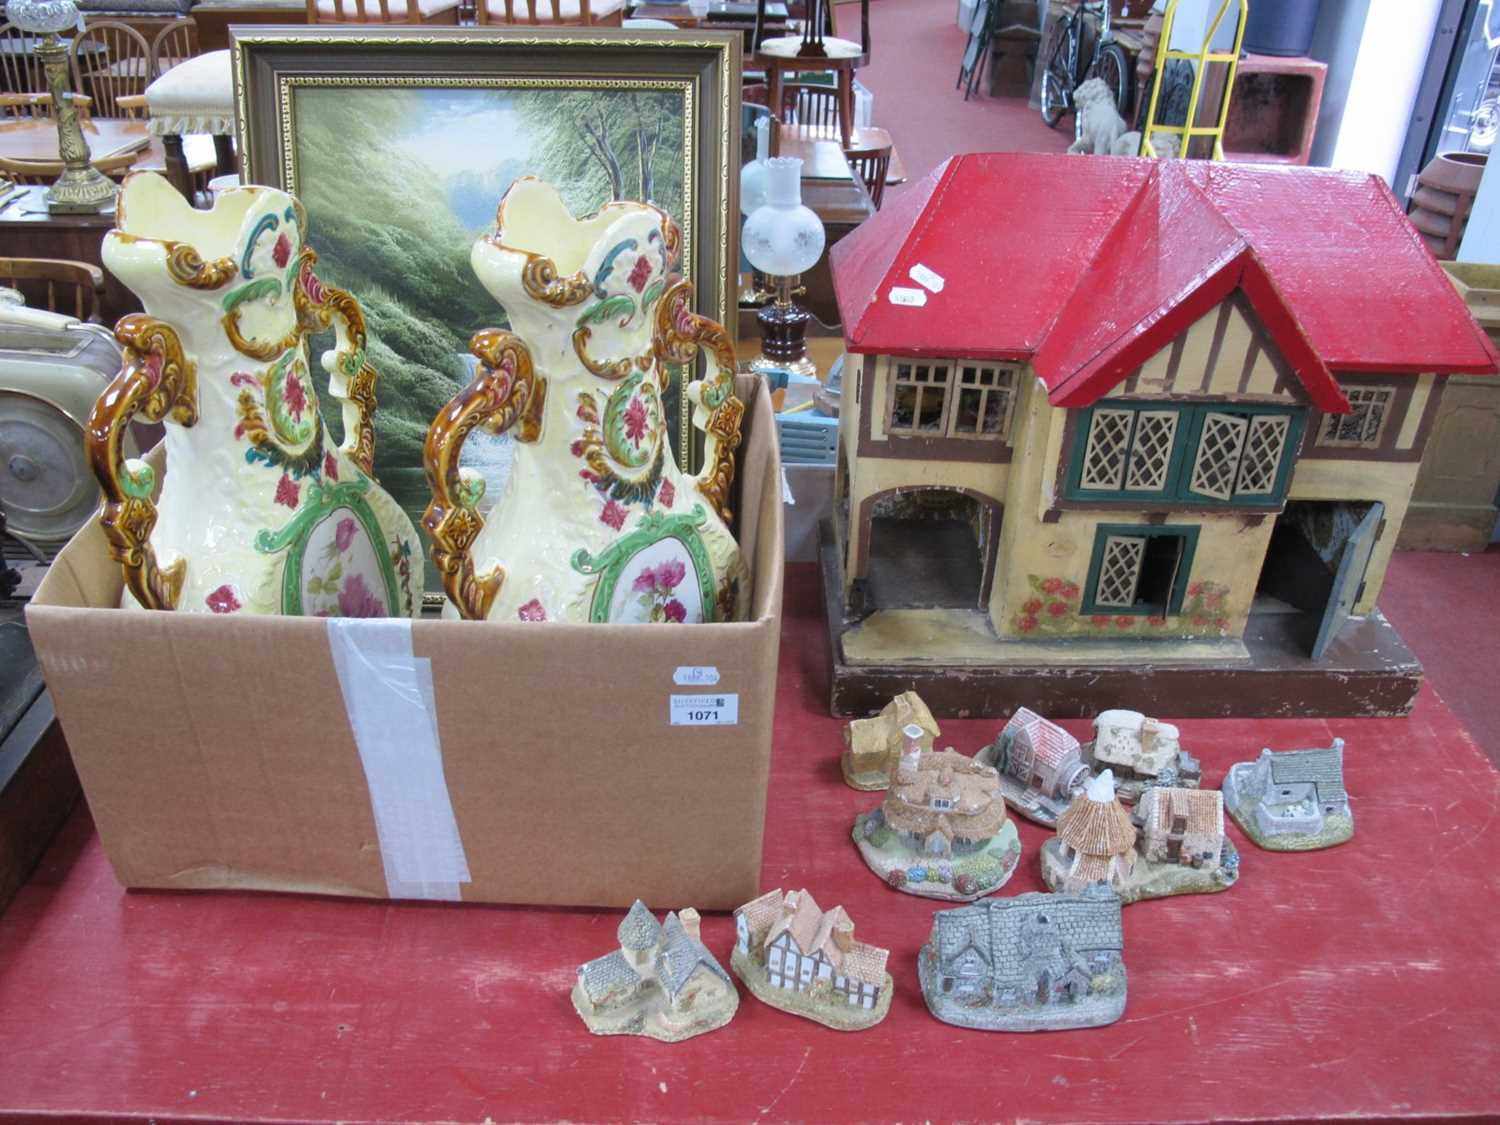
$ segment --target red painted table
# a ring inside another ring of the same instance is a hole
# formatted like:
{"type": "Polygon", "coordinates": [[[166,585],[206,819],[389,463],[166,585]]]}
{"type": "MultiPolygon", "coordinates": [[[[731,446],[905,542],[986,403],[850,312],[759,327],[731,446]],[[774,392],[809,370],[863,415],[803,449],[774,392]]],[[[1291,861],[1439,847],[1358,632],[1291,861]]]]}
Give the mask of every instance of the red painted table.
{"type": "MultiPolygon", "coordinates": [[[[889,1018],[875,1030],[848,1037],[767,1008],[746,995],[730,1028],[678,1046],[588,1036],[566,998],[576,963],[611,949],[619,913],[359,902],[262,895],[126,894],[116,884],[84,814],[76,817],[0,923],[0,1107],[17,1114],[287,1119],[638,1120],[1019,1119],[1039,1121],[1491,1117],[1500,1111],[1500,948],[1493,884],[1500,861],[1500,778],[1429,687],[1409,720],[1182,722],[1183,742],[1202,758],[1209,781],[1262,746],[1314,746],[1343,735],[1358,836],[1342,849],[1303,855],[1266,854],[1243,840],[1242,882],[1225,894],[1135,904],[1124,911],[1130,997],[1125,1019],[1110,1028],[1023,1036],[960,1031],[931,1019],[916,988],[914,960],[934,906],[887,889],[865,870],[846,834],[854,814],[878,801],[838,781],[839,724],[824,714],[826,654],[813,568],[797,564],[788,582],[764,886],[810,886],[823,905],[845,904],[861,937],[890,946],[897,993],[889,1018]]],[[[1035,853],[1046,832],[1021,821],[1025,859],[1004,894],[1039,888],[1035,853]]],[[[947,721],[943,740],[971,752],[997,728],[995,721],[947,721]]],[[[705,918],[704,937],[727,960],[733,924],[723,915],[705,918]]]]}

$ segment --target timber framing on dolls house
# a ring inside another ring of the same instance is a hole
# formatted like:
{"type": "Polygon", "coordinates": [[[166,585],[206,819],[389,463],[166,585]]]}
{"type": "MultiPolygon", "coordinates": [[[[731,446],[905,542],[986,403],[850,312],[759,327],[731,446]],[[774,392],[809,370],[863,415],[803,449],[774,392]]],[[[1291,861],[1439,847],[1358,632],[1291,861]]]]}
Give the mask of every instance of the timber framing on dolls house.
{"type": "Polygon", "coordinates": [[[1447,374],[1494,374],[1497,354],[1380,179],[1363,174],[1125,158],[990,154],[954,157],[838,244],[831,259],[847,354],[833,525],[824,536],[823,565],[833,648],[835,713],[866,713],[914,687],[939,715],[1008,713],[1021,704],[1059,716],[1127,706],[1168,714],[1368,714],[1406,711],[1420,682],[1420,666],[1374,607],[1447,374]]]}

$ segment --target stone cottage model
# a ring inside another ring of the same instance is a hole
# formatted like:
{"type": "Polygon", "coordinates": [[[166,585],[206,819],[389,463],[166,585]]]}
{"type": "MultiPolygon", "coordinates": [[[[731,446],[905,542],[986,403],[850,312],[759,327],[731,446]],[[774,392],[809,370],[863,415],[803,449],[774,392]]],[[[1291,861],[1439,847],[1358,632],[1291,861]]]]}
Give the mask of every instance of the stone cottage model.
{"type": "Polygon", "coordinates": [[[885,969],[889,951],[854,939],[854,922],[840,905],[823,912],[807,889],[783,893],[779,888],[735,909],[736,939],[730,966],[758,998],[770,1005],[839,1030],[859,1030],[877,1024],[889,1010],[892,981],[885,969]]]}
{"type": "Polygon", "coordinates": [[[1121,697],[1182,715],[1269,713],[1292,692],[1302,713],[1408,708],[1417,686],[1410,655],[1374,609],[1447,375],[1493,375],[1498,355],[1379,177],[1331,170],[1017,153],[956,155],[893,201],[829,252],[846,349],[833,524],[823,550],[824,573],[842,611],[832,614],[835,714],[864,714],[882,705],[893,681],[918,689],[937,716],[1005,713],[1024,692],[1053,716],[1089,714],[1121,697]],[[1156,660],[1194,674],[1153,675],[1156,660]],[[1371,676],[1357,690],[1347,682],[1354,667],[1371,676]]]}
{"type": "Polygon", "coordinates": [[[1114,772],[1120,799],[1133,803],[1147,786],[1160,785],[1196,788],[1202,779],[1199,761],[1180,747],[1180,732],[1175,725],[1150,718],[1134,710],[1114,709],[1101,712],[1094,720],[1094,738],[1085,749],[1087,757],[1096,769],[1109,768],[1114,772]]]}
{"type": "Polygon", "coordinates": [[[1312,850],[1341,844],[1353,836],[1353,817],[1343,779],[1343,740],[1335,738],[1331,747],[1281,752],[1264,749],[1256,761],[1239,763],[1230,768],[1222,787],[1225,802],[1236,822],[1259,846],[1273,850],[1312,850]]]}
{"type": "Polygon", "coordinates": [[[575,1009],[593,1034],[635,1034],[667,1042],[679,1041],[725,1026],[737,1011],[738,997],[733,981],[700,940],[698,911],[688,909],[668,914],[660,925],[642,902],[637,899],[617,929],[619,949],[580,966],[571,996],[575,1009]]]}
{"type": "Polygon", "coordinates": [[[846,783],[857,789],[869,791],[886,789],[909,736],[903,735],[904,728],[913,724],[920,728],[921,750],[931,750],[940,730],[930,711],[917,693],[908,691],[894,697],[876,716],[851,721],[844,730],[845,749],[841,756],[841,767],[846,783]]]}
{"type": "Polygon", "coordinates": [[[921,729],[913,724],[905,729],[906,744],[881,807],[857,818],[851,835],[870,868],[892,887],[925,897],[967,901],[1000,887],[1011,874],[1020,855],[1019,835],[1007,815],[997,770],[952,750],[921,750],[921,729]]]}
{"type": "Polygon", "coordinates": [[[928,1008],[939,1020],[960,1026],[990,1030],[1031,1031],[1095,1026],[1115,1022],[1123,1013],[1127,1001],[1120,900],[1110,891],[1097,884],[1079,895],[1030,893],[936,913],[929,941],[919,953],[919,977],[928,1008]]]}
{"type": "Polygon", "coordinates": [[[1057,818],[1092,776],[1078,741],[1065,729],[1022,706],[1011,717],[994,742],[976,755],[976,760],[999,770],[1002,793],[1010,807],[1032,820],[1048,826],[1055,825],[1057,818]]]}

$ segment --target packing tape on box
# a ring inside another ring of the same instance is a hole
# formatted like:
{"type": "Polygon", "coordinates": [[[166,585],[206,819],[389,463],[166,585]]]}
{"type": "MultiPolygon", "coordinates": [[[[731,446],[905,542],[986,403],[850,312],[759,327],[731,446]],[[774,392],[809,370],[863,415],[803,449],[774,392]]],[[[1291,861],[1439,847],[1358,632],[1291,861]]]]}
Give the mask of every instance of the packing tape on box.
{"type": "Polygon", "coordinates": [[[330,647],[351,728],[367,780],[389,897],[459,901],[461,884],[470,882],[470,872],[444,774],[430,660],[413,656],[410,619],[328,619],[327,626],[330,647]]]}

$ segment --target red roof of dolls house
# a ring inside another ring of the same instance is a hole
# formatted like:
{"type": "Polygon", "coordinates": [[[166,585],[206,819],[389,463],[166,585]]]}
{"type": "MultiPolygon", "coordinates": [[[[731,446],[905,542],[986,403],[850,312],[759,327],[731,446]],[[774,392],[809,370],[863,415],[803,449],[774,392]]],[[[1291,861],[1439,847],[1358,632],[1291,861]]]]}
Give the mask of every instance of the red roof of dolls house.
{"type": "Polygon", "coordinates": [[[1100,398],[1236,288],[1242,291],[1319,408],[1343,413],[1349,406],[1330,371],[1397,373],[1494,373],[1500,358],[1379,177],[1359,173],[1128,158],[996,153],[954,156],[833,247],[830,263],[847,346],[851,352],[1031,361],[1057,406],[1082,407],[1100,398]],[[943,280],[936,293],[912,278],[912,267],[925,267],[943,280]],[[892,303],[891,288],[918,290],[922,305],[892,303]]]}

